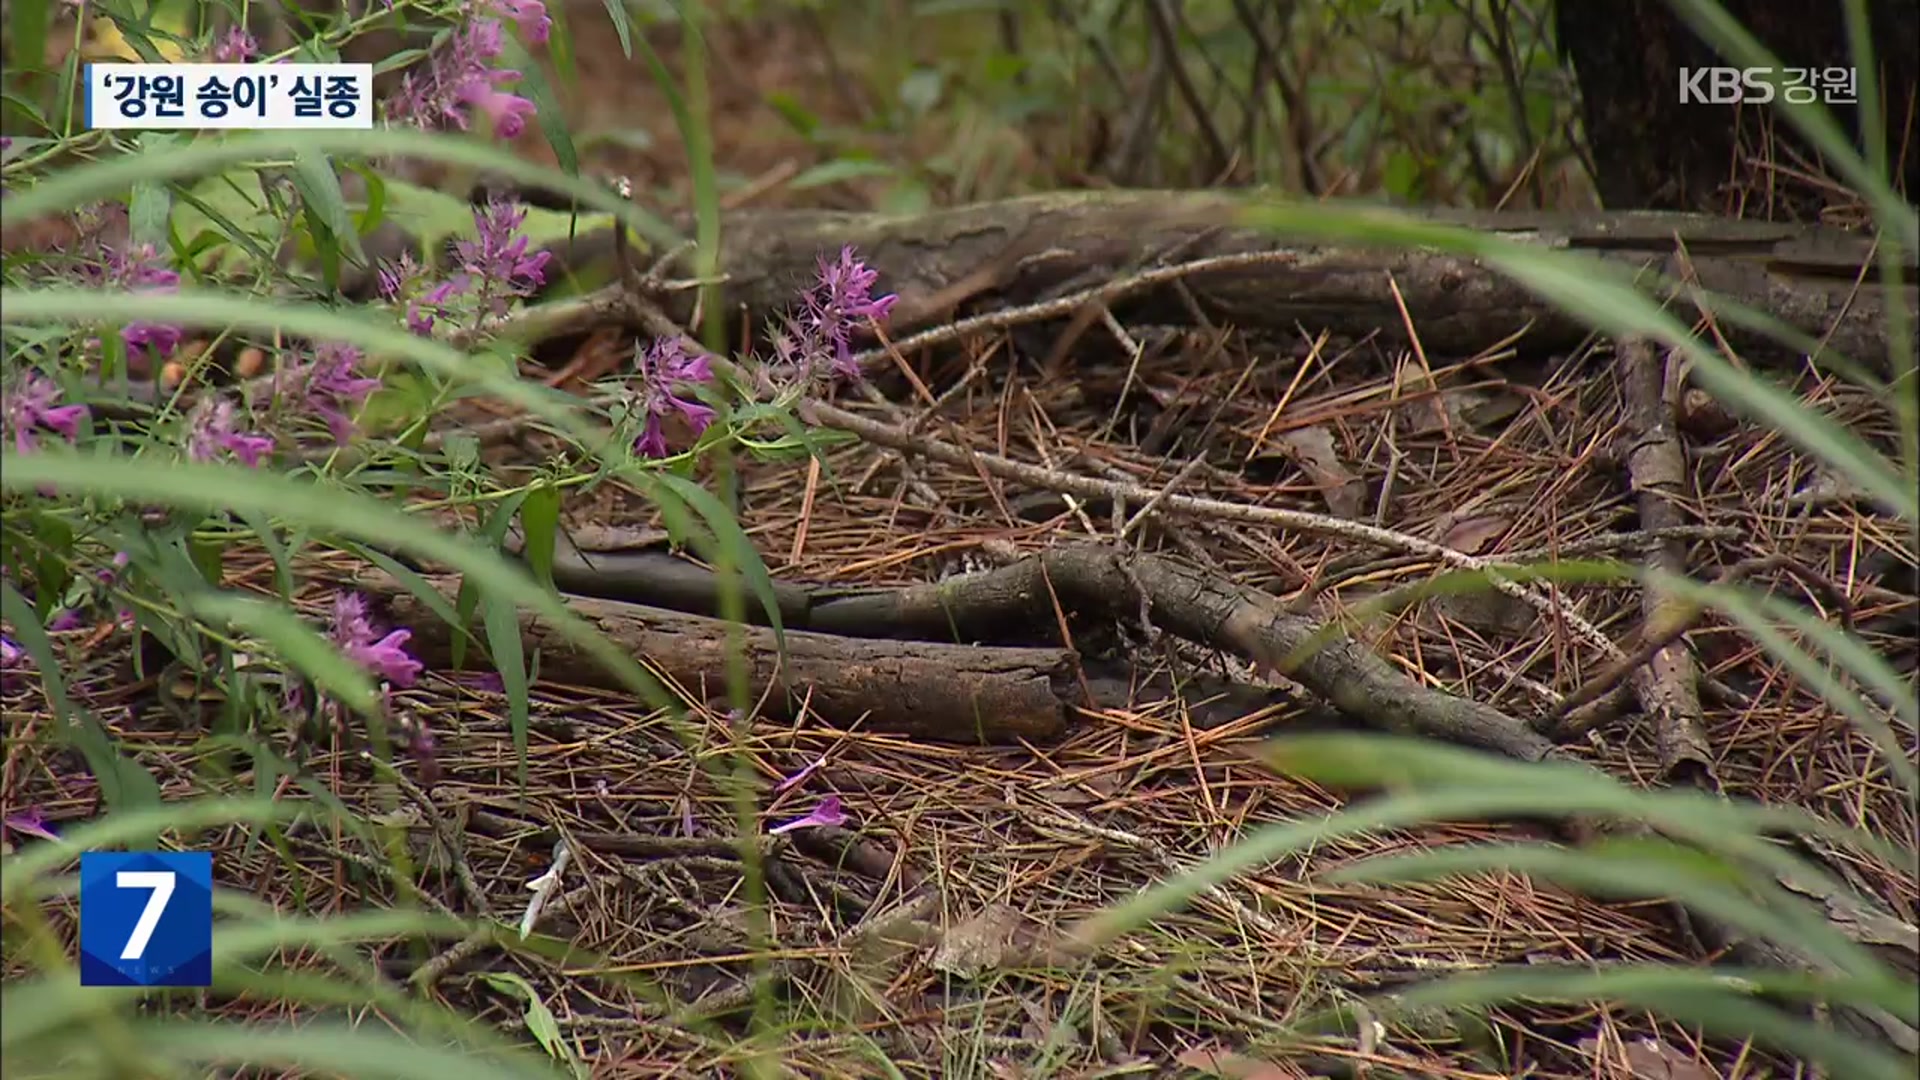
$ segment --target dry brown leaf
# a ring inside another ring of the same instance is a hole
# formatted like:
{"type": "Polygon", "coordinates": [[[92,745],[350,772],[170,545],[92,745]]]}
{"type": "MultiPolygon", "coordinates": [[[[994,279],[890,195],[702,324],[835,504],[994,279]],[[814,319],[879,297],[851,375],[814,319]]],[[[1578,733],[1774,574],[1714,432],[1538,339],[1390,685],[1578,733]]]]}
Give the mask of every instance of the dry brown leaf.
{"type": "Polygon", "coordinates": [[[1492,390],[1450,389],[1440,393],[1437,408],[1432,399],[1427,399],[1417,407],[1402,407],[1399,415],[1404,419],[1398,428],[1404,435],[1419,436],[1436,434],[1446,429],[1485,431],[1518,414],[1528,403],[1528,397],[1512,390],[1496,388],[1492,390]]]}
{"type": "Polygon", "coordinates": [[[1176,1061],[1187,1068],[1209,1073],[1227,1080],[1300,1080],[1299,1071],[1283,1065],[1246,1056],[1215,1046],[1203,1046],[1188,1049],[1177,1056],[1176,1061]]]}
{"type": "MultiPolygon", "coordinates": [[[[1718,1074],[1697,1062],[1692,1055],[1662,1040],[1645,1038],[1623,1040],[1620,1050],[1633,1080],[1719,1080],[1718,1074]]],[[[1579,1042],[1578,1047],[1590,1057],[1599,1057],[1599,1040],[1590,1037],[1579,1042]]]]}
{"type": "Polygon", "coordinates": [[[1503,515],[1484,515],[1449,521],[1445,526],[1438,542],[1466,554],[1473,555],[1481,553],[1491,543],[1506,533],[1513,525],[1512,519],[1503,515]]]}
{"type": "Polygon", "coordinates": [[[1017,911],[1003,904],[990,904],[972,917],[948,928],[929,963],[936,970],[969,979],[1024,956],[1037,938],[1036,932],[1017,911]]]}
{"type": "Polygon", "coordinates": [[[1285,432],[1278,441],[1285,454],[1297,463],[1320,492],[1334,515],[1357,520],[1362,515],[1366,489],[1365,483],[1348,468],[1337,452],[1331,431],[1323,425],[1285,432]]]}

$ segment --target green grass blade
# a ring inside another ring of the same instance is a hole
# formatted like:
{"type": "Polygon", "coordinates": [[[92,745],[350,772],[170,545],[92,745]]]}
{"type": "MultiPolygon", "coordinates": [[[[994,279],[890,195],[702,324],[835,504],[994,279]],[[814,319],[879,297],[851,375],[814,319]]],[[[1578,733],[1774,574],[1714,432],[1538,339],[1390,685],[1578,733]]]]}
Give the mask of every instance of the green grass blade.
{"type": "Polygon", "coordinates": [[[667,224],[604,186],[539,165],[471,136],[393,129],[361,131],[282,131],[249,133],[232,138],[198,142],[134,156],[116,157],[62,171],[58,183],[43,182],[30,188],[10,187],[7,198],[0,202],[0,224],[13,225],[116,197],[141,182],[162,182],[218,173],[243,163],[265,159],[292,158],[303,152],[324,156],[411,157],[494,172],[529,187],[545,187],[571,197],[582,205],[612,214],[638,235],[669,249],[680,239],[667,224]]]}

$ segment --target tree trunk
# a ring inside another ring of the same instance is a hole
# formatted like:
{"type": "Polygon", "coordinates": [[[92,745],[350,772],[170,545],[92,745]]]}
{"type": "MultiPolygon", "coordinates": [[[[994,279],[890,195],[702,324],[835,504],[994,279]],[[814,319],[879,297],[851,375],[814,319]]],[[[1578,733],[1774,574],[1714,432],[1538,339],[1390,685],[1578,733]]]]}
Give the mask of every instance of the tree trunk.
{"type": "MultiPolygon", "coordinates": [[[[1673,11],[1669,0],[1558,0],[1556,34],[1579,83],[1599,195],[1607,208],[1684,210],[1780,220],[1809,220],[1845,195],[1816,179],[1826,170],[1823,163],[1771,104],[1682,102],[1680,69],[1730,65],[1673,11]]],[[[1880,0],[1869,11],[1886,125],[1886,142],[1895,180],[1909,195],[1920,190],[1920,150],[1914,148],[1916,75],[1920,67],[1920,1],[1880,0]]],[[[1842,4],[1787,0],[1721,0],[1722,6],[1789,69],[1847,68],[1852,65],[1842,4]]],[[[1856,105],[1830,105],[1843,130],[1858,137],[1859,111],[1856,105]]]]}

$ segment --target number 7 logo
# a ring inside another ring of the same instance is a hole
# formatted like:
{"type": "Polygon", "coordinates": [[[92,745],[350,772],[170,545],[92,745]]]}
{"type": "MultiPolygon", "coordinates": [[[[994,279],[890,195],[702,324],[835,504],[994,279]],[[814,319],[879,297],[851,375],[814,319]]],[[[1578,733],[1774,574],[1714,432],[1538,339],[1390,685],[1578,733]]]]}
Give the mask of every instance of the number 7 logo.
{"type": "Polygon", "coordinates": [[[211,985],[211,913],[212,855],[206,852],[98,852],[81,854],[80,947],[81,984],[85,986],[148,986],[203,987],[211,985]]]}
{"type": "Polygon", "coordinates": [[[120,960],[137,961],[142,959],[153,934],[160,921],[175,888],[176,874],[171,871],[149,871],[124,870],[116,872],[116,885],[122,889],[151,889],[149,897],[136,922],[127,943],[120,953],[120,960]]]}

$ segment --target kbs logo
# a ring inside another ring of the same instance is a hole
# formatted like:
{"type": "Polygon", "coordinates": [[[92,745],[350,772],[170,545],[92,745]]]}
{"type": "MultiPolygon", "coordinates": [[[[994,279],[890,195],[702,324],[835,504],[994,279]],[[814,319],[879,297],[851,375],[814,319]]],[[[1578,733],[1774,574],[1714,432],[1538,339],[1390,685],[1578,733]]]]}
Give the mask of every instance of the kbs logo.
{"type": "Polygon", "coordinates": [[[138,986],[205,987],[211,985],[212,883],[211,852],[82,853],[80,872],[80,965],[82,986],[138,986]]]}
{"type": "Polygon", "coordinates": [[[1680,104],[1769,104],[1779,97],[1792,104],[1851,104],[1857,100],[1856,77],[1853,68],[1792,69],[1713,67],[1693,68],[1679,68],[1680,104]]]}

